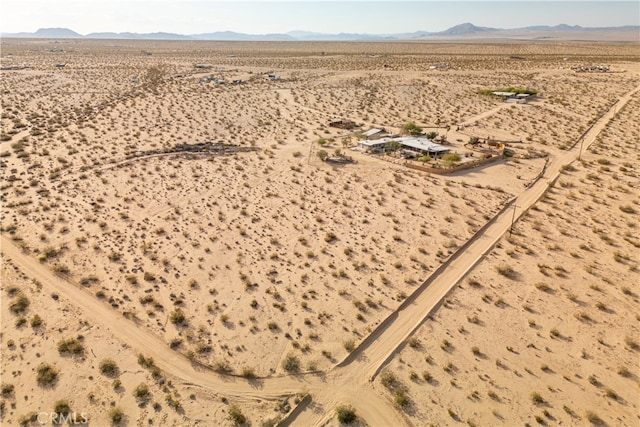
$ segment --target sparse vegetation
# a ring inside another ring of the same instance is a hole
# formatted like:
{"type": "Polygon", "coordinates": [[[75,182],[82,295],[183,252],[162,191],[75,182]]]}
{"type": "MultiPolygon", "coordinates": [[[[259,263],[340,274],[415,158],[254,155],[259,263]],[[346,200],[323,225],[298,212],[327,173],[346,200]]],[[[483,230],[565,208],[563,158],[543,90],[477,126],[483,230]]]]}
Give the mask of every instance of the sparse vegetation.
{"type": "Polygon", "coordinates": [[[240,426],[246,423],[247,419],[245,415],[243,414],[241,410],[236,404],[231,404],[228,411],[230,421],[232,422],[234,426],[240,426]]]}
{"type": "Polygon", "coordinates": [[[122,426],[125,420],[125,415],[123,411],[119,407],[115,407],[115,408],[110,409],[108,415],[110,422],[111,426],[116,427],[122,426]]]}
{"type": "Polygon", "coordinates": [[[54,386],[58,379],[59,373],[53,366],[46,363],[43,363],[37,367],[37,383],[42,387],[49,387],[54,386]]]}
{"type": "Polygon", "coordinates": [[[294,355],[292,354],[288,354],[283,361],[282,364],[283,369],[287,372],[292,373],[296,373],[300,371],[300,362],[298,358],[294,355]]]}
{"type": "Polygon", "coordinates": [[[68,339],[60,341],[57,346],[59,353],[64,356],[82,356],[84,353],[84,346],[79,340],[75,338],[70,338],[72,339],[68,339]]]}
{"type": "Polygon", "coordinates": [[[99,365],[100,372],[105,376],[113,378],[119,376],[119,369],[116,362],[111,359],[103,359],[99,365]]]}
{"type": "Polygon", "coordinates": [[[335,408],[336,413],[339,423],[347,425],[354,423],[357,419],[357,415],[355,410],[352,406],[348,405],[341,405],[335,408]]]}

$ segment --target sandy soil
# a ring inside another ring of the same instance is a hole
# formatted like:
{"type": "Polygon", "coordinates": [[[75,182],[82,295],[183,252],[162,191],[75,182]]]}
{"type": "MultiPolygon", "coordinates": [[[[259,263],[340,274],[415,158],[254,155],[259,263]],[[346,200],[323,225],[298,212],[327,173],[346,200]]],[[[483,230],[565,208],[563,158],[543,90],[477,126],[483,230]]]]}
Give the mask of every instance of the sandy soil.
{"type": "Polygon", "coordinates": [[[517,224],[512,235],[502,239],[495,248],[446,299],[442,308],[408,342],[406,348],[390,363],[386,374],[398,377],[414,402],[407,411],[415,425],[466,422],[471,425],[510,424],[635,425],[638,421],[640,359],[638,355],[640,274],[638,267],[638,176],[637,130],[630,130],[626,124],[637,122],[640,97],[636,97],[620,112],[582,159],[566,169],[540,202],[532,207],[517,224]]]}
{"type": "MultiPolygon", "coordinates": [[[[367,369],[332,369],[399,308],[421,283],[540,174],[548,159],[563,156],[606,109],[640,83],[632,46],[611,44],[485,44],[425,44],[293,43],[289,44],[229,43],[70,42],[3,40],[2,65],[26,65],[31,69],[2,72],[3,237],[2,291],[3,383],[14,387],[4,398],[3,422],[12,424],[34,411],[51,411],[52,395],[70,401],[72,410],[87,412],[98,426],[107,422],[113,407],[121,408],[128,422],[166,425],[227,422],[232,402],[254,423],[284,416],[306,392],[312,396],[312,409],[291,422],[331,422],[337,396],[357,406],[340,388],[356,383],[371,401],[364,411],[383,411],[364,420],[373,426],[385,418],[390,423],[451,422],[427,410],[432,404],[414,397],[435,390],[432,400],[479,424],[500,422],[482,403],[474,413],[466,395],[403,379],[414,402],[408,418],[385,404],[388,392],[367,386],[367,369]],[[350,118],[364,127],[383,126],[395,132],[409,120],[426,127],[450,125],[447,137],[455,151],[466,153],[469,136],[509,141],[514,157],[490,165],[446,176],[434,176],[349,150],[357,136],[327,125],[335,117],[350,118]],[[533,87],[541,96],[529,105],[508,105],[476,91],[507,86],[533,87]],[[193,144],[207,141],[224,142],[242,149],[235,153],[195,154],[169,152],[178,144],[193,144]],[[358,162],[334,167],[317,159],[320,138],[329,141],[322,149],[346,151],[358,162]],[[43,360],[63,372],[52,389],[37,386],[34,369],[43,360]],[[57,351],[60,340],[81,336],[83,355],[68,358],[57,351]],[[570,69],[574,64],[606,62],[615,73],[579,74],[570,69]],[[148,354],[142,342],[152,347],[160,374],[138,365],[138,353],[148,354]],[[289,380],[290,372],[332,372],[334,384],[329,379],[289,380]],[[105,358],[112,358],[121,370],[117,378],[105,378],[97,366],[105,358]],[[153,397],[141,406],[132,393],[139,383],[148,384],[153,397]],[[28,255],[19,265],[6,255],[10,244],[28,255]],[[262,397],[246,382],[254,376],[265,379],[262,397]],[[69,294],[52,301],[48,280],[69,294]],[[225,374],[246,377],[235,386],[224,385],[225,374]],[[22,294],[30,303],[23,311],[11,309],[22,294]],[[43,327],[30,327],[34,314],[46,320],[43,327]],[[207,76],[244,83],[216,85],[207,76]],[[198,379],[193,365],[215,373],[198,379]],[[449,65],[448,71],[428,70],[431,63],[449,65]],[[268,81],[267,73],[278,73],[282,80],[268,81]],[[121,379],[124,389],[113,389],[115,379],[121,379]],[[134,333],[148,337],[135,344],[134,333]],[[193,65],[212,64],[206,72],[193,65]],[[34,275],[47,279],[33,284],[34,275]]],[[[452,332],[474,307],[476,290],[462,285],[417,335],[419,352],[408,348],[391,361],[388,370],[405,371],[422,363],[447,333],[456,350],[450,353],[452,364],[466,334],[452,332]],[[466,310],[456,320],[443,318],[457,309],[466,310]]],[[[633,223],[638,200],[634,198],[637,139],[623,124],[637,121],[637,108],[626,107],[600,137],[618,140],[613,152],[633,159],[605,164],[595,158],[579,167],[610,168],[596,184],[613,190],[633,223]]],[[[536,264],[568,284],[590,284],[570,274],[585,260],[579,256],[556,261],[567,250],[553,249],[552,260],[537,260],[545,250],[535,249],[516,257],[517,284],[537,283],[536,264]]],[[[605,308],[589,314],[589,329],[583,319],[562,337],[572,337],[571,346],[588,346],[581,336],[631,313],[638,293],[629,285],[630,298],[601,298],[605,308]]],[[[522,374],[523,384],[500,382],[503,398],[491,402],[507,423],[529,421],[534,413],[513,396],[530,396],[520,388],[532,382],[522,374]]],[[[634,393],[625,396],[621,385],[604,383],[571,400],[577,419],[547,409],[556,418],[575,423],[610,387],[620,397],[613,404],[633,410],[634,393]]],[[[632,247],[617,249],[602,239],[590,252],[609,254],[604,267],[637,277],[632,247]]],[[[566,315],[553,292],[538,292],[550,301],[528,302],[541,328],[566,315]]],[[[610,348],[608,359],[587,364],[593,369],[628,367],[631,374],[620,381],[637,382],[637,359],[633,366],[633,349],[618,358],[610,348]]],[[[505,260],[499,251],[490,254],[471,274],[484,284],[505,260]]],[[[509,241],[499,244],[514,256],[520,239],[533,248],[532,235],[521,230],[539,210],[532,209],[509,241]]],[[[519,337],[487,330],[473,336],[480,344],[492,340],[520,349],[519,337]]],[[[594,226],[560,233],[556,247],[580,241],[594,226]]],[[[571,354],[554,347],[552,372],[576,362],[571,354]]],[[[507,308],[522,316],[516,294],[494,284],[507,308]]],[[[498,321],[508,309],[490,303],[482,322],[498,321]]],[[[556,191],[578,191],[583,181],[555,187],[541,204],[543,210],[556,191]]],[[[465,392],[477,379],[456,377],[460,391],[465,392]]],[[[581,196],[574,206],[561,205],[568,217],[586,203],[581,196]]],[[[539,238],[548,240],[554,219],[552,214],[539,238]]],[[[559,346],[571,342],[538,334],[538,338],[559,346]]],[[[631,224],[628,231],[616,245],[634,243],[631,224]]],[[[469,370],[479,370],[472,353],[465,358],[469,370]]],[[[620,337],[637,335],[637,328],[620,331],[620,337]]],[[[620,412],[621,422],[631,422],[630,412],[620,412]]],[[[598,409],[599,416],[609,420],[608,408],[598,409]]],[[[610,217],[616,205],[600,206],[610,217]]],[[[531,339],[538,349],[552,345],[531,339]]],[[[495,365],[501,376],[514,373],[495,365]]],[[[512,353],[498,355],[506,365],[512,353]]]]}

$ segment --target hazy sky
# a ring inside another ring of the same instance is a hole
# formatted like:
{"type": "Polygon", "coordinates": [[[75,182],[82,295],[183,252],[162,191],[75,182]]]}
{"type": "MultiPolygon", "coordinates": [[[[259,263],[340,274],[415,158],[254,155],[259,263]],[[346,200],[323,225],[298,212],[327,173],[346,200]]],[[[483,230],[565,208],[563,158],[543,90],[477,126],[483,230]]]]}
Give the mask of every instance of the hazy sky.
{"type": "Polygon", "coordinates": [[[67,27],[81,34],[106,31],[143,33],[161,31],[185,34],[193,34],[218,31],[234,31],[254,34],[281,33],[293,30],[301,30],[334,33],[344,32],[384,34],[419,31],[440,31],[461,23],[470,22],[476,25],[500,28],[514,28],[532,25],[556,25],[561,23],[593,27],[602,26],[640,25],[640,1],[522,1],[518,0],[504,1],[326,1],[238,1],[230,2],[187,0],[0,0],[0,32],[29,32],[46,27],[67,27]]]}

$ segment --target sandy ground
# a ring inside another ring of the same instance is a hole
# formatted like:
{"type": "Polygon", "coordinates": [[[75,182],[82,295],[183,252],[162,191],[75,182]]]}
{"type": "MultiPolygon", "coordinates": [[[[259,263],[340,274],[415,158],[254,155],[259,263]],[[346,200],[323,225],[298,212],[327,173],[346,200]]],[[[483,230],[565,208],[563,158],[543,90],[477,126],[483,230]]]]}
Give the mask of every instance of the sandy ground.
{"type": "MultiPolygon", "coordinates": [[[[265,383],[266,401],[242,388],[211,390],[207,378],[198,387],[171,373],[170,357],[159,361],[161,377],[138,364],[139,345],[109,327],[109,316],[116,316],[147,334],[162,359],[169,354],[225,375],[287,378],[284,361],[296,361],[300,372],[328,372],[402,304],[422,282],[542,171],[546,156],[561,156],[613,102],[639,84],[638,63],[632,63],[633,45],[472,45],[283,43],[276,49],[255,44],[107,43],[3,40],[3,64],[30,66],[27,70],[2,72],[3,233],[32,260],[25,272],[2,256],[2,346],[2,383],[14,387],[4,398],[3,422],[13,424],[32,412],[49,411],[53,398],[67,399],[76,412],[86,411],[98,426],[106,423],[113,407],[121,408],[128,422],[166,425],[226,422],[233,399],[253,423],[281,417],[295,405],[296,393],[316,392],[315,383],[265,383]],[[470,136],[512,141],[513,158],[449,176],[432,176],[347,149],[357,138],[327,124],[337,116],[395,131],[408,120],[425,126],[450,125],[447,138],[460,153],[470,136]],[[513,106],[476,93],[478,89],[512,86],[535,87],[542,95],[530,104],[513,106]],[[156,154],[176,145],[218,140],[247,150],[229,154],[156,154]],[[56,274],[61,287],[91,297],[73,302],[62,297],[53,301],[46,283],[35,284],[29,274],[56,274]],[[317,159],[318,139],[327,139],[326,151],[347,151],[358,163],[334,167],[317,159]],[[34,369],[44,360],[64,373],[52,389],[37,386],[34,369]],[[85,350],[80,358],[59,355],[59,341],[80,335],[85,350]],[[99,363],[108,356],[120,367],[121,390],[99,372],[99,363]],[[605,61],[616,73],[580,74],[570,70],[571,65],[605,61]],[[153,398],[140,406],[132,392],[141,382],[149,385],[153,398]],[[21,294],[31,302],[23,311],[10,310],[21,294]],[[244,83],[220,85],[202,79],[208,76],[244,83]],[[428,70],[433,63],[448,63],[449,71],[428,70]],[[35,313],[45,320],[43,327],[29,326],[35,313]],[[94,304],[110,310],[92,318],[94,304]],[[265,74],[276,72],[283,79],[269,82],[265,74]],[[193,67],[197,63],[213,64],[206,72],[193,67]],[[531,55],[524,60],[508,59],[515,54],[531,55]],[[280,385],[288,392],[269,394],[280,385]]],[[[520,309],[522,295],[490,275],[505,261],[501,251],[489,255],[471,275],[491,284],[505,303],[483,305],[483,322],[498,321],[513,306],[513,316],[532,316],[543,330],[552,323],[569,339],[550,338],[531,327],[535,348],[551,347],[548,365],[554,373],[579,363],[560,344],[589,347],[586,337],[620,316],[620,340],[638,333],[634,323],[626,323],[639,293],[629,284],[630,298],[600,298],[606,309],[588,310],[592,322],[558,327],[559,318],[576,323],[554,292],[540,292],[530,308],[539,318],[520,309]]],[[[599,169],[610,168],[595,184],[614,191],[622,206],[630,206],[626,233],[616,245],[634,244],[633,222],[638,203],[636,185],[637,139],[623,123],[638,122],[630,106],[607,128],[595,150],[614,165],[591,160],[592,169],[580,180],[583,164],[550,192],[540,209],[552,198],[572,217],[590,198],[581,197],[570,207],[554,191],[578,191],[599,169]]],[[[608,411],[619,410],[620,423],[629,423],[637,401],[637,353],[615,352],[610,348],[605,358],[586,364],[599,379],[603,370],[626,366],[631,374],[620,383],[586,387],[568,404],[577,415],[546,410],[564,422],[584,421],[588,407],[613,424],[608,411]],[[611,388],[620,399],[599,398],[611,388]]],[[[472,305],[478,292],[464,284],[416,335],[421,345],[398,355],[388,367],[409,376],[407,365],[419,366],[447,334],[456,351],[449,353],[452,363],[472,372],[480,369],[472,354],[453,360],[466,335],[453,326],[478,310],[472,305]],[[457,319],[443,319],[458,308],[457,319]]],[[[476,379],[457,377],[457,386],[431,387],[421,380],[404,382],[414,403],[407,419],[386,409],[392,423],[446,423],[452,420],[427,410],[434,403],[478,424],[501,422],[481,403],[475,413],[466,392],[476,379]],[[416,398],[426,390],[434,395],[428,400],[416,398]]],[[[551,244],[542,240],[534,250],[533,234],[521,230],[539,210],[532,209],[510,241],[500,244],[514,264],[519,285],[538,283],[537,269],[566,284],[590,284],[572,274],[586,259],[571,255],[561,263],[556,256],[573,251],[553,249],[550,260],[538,260],[551,244]],[[532,253],[516,256],[518,241],[524,240],[532,253]]],[[[490,401],[508,424],[532,419],[527,377],[519,369],[523,384],[500,377],[502,398],[490,401]]],[[[601,239],[589,254],[600,253],[597,268],[636,278],[634,246],[619,248],[601,239]]],[[[473,335],[482,344],[491,339],[520,350],[522,329],[514,337],[487,327],[473,335]]],[[[559,233],[557,247],[583,241],[594,225],[559,233]]],[[[536,374],[541,394],[550,402],[544,387],[560,387],[559,375],[536,374]]],[[[317,405],[316,416],[328,422],[334,414],[332,405],[317,405]]],[[[539,239],[548,239],[556,214],[542,221],[539,239]]],[[[613,204],[599,205],[603,215],[626,215],[613,204]]],[[[377,384],[372,400],[388,396],[377,384]]],[[[495,365],[502,376],[514,372],[495,365]]],[[[511,352],[498,357],[507,365],[511,352]]],[[[516,350],[530,358],[541,354],[516,350]]],[[[518,363],[530,366],[524,355],[518,363]]]]}
{"type": "Polygon", "coordinates": [[[640,358],[638,354],[639,321],[638,220],[638,131],[628,129],[628,123],[637,122],[640,99],[637,95],[601,134],[596,144],[577,162],[565,170],[540,203],[533,206],[517,224],[512,235],[502,239],[495,248],[446,299],[443,308],[420,329],[390,364],[387,373],[398,377],[413,400],[407,411],[415,425],[466,422],[471,425],[511,424],[636,425],[638,421],[640,358]]]}

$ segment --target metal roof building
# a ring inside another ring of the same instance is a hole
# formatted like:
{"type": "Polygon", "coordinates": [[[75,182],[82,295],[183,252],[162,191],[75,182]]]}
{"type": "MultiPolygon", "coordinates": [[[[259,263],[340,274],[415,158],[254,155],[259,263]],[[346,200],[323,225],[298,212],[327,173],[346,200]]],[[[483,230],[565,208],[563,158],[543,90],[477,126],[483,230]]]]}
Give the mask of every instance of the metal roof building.
{"type": "Polygon", "coordinates": [[[392,144],[395,143],[406,149],[419,152],[425,154],[431,154],[435,155],[448,153],[450,149],[442,145],[433,142],[425,137],[398,137],[394,138],[388,137],[375,140],[362,140],[358,142],[359,147],[366,152],[385,152],[392,148],[392,144]]]}
{"type": "Polygon", "coordinates": [[[448,147],[435,143],[427,138],[421,137],[404,137],[402,138],[394,138],[394,140],[404,147],[410,149],[416,150],[421,152],[433,154],[441,154],[446,153],[450,151],[448,147]]]}

